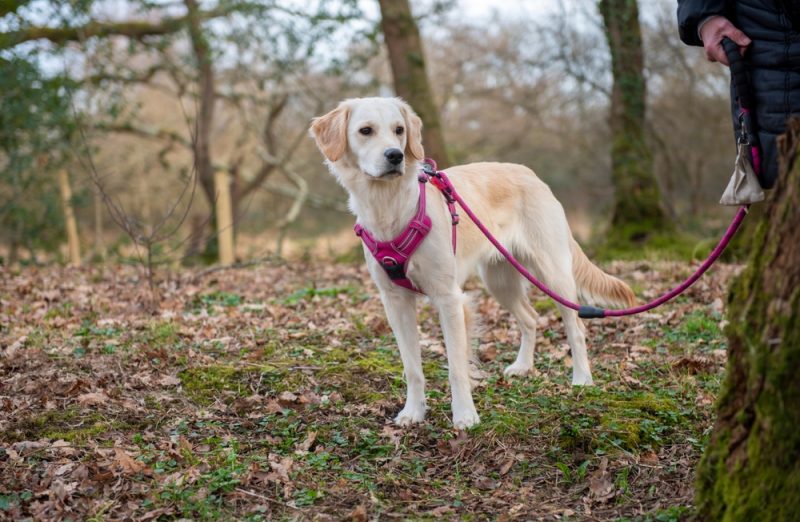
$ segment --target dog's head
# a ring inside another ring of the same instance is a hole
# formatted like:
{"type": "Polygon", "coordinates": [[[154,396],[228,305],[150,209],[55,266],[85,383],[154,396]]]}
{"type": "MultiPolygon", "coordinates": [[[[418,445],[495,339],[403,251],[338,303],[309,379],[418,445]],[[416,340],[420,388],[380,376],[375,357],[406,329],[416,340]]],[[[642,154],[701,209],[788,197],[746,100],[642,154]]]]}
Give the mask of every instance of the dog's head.
{"type": "Polygon", "coordinates": [[[342,101],[337,108],[325,115],[312,120],[310,133],[334,173],[346,184],[350,176],[368,176],[369,180],[389,181],[410,173],[412,178],[417,170],[417,162],[425,158],[421,140],[422,122],[407,103],[398,98],[357,98],[342,101]]]}

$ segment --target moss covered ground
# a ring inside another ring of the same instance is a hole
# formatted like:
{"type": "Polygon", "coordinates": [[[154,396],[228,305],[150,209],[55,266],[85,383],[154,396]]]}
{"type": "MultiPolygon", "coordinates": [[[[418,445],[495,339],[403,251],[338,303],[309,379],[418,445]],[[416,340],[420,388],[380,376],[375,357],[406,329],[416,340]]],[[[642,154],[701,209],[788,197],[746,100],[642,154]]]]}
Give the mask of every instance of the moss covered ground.
{"type": "MultiPolygon", "coordinates": [[[[507,381],[501,372],[514,358],[520,337],[512,319],[474,283],[469,286],[485,324],[476,348],[484,376],[474,394],[482,423],[464,433],[451,429],[447,367],[436,316],[426,304],[419,305],[429,413],[424,424],[403,430],[390,421],[403,405],[404,389],[401,363],[374,289],[361,265],[276,265],[193,278],[191,273],[165,285],[161,311],[150,315],[141,308],[134,272],[121,266],[87,270],[47,269],[1,274],[0,373],[0,518],[48,520],[185,519],[287,520],[390,519],[682,520],[692,513],[694,471],[711,425],[713,403],[722,379],[726,347],[720,331],[723,288],[735,267],[723,265],[673,304],[637,318],[586,323],[596,387],[574,388],[569,385],[571,363],[562,326],[553,305],[538,294],[530,295],[540,315],[535,376],[507,381]]],[[[691,269],[682,263],[636,262],[610,264],[607,269],[629,281],[644,298],[663,290],[691,269]]]]}

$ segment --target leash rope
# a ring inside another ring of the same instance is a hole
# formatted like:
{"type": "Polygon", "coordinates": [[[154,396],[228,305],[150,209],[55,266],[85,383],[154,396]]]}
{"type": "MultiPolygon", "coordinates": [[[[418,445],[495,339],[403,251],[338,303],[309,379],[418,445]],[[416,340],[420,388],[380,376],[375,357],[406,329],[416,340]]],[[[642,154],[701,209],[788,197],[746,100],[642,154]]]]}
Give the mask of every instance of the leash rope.
{"type": "Polygon", "coordinates": [[[714,263],[721,255],[736,233],[748,212],[749,205],[740,207],[723,236],[707,258],[690,277],[668,292],[648,303],[635,307],[623,309],[605,309],[592,306],[582,305],[571,301],[556,293],[540,281],[515,258],[511,252],[504,247],[475,214],[456,190],[449,179],[443,171],[438,171],[433,160],[426,159],[423,167],[427,173],[439,180],[444,187],[441,191],[452,197],[484,235],[518,272],[541,291],[560,304],[578,312],[579,317],[584,318],[620,317],[642,313],[664,304],[685,291],[695,283],[714,263]]]}

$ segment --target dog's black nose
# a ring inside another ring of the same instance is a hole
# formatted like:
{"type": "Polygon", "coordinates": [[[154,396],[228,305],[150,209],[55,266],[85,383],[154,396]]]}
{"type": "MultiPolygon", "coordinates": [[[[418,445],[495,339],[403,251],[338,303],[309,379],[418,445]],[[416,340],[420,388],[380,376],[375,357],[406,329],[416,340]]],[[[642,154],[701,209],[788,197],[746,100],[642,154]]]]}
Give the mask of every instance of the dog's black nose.
{"type": "Polygon", "coordinates": [[[393,165],[399,165],[403,160],[404,156],[403,152],[399,149],[395,148],[391,148],[385,150],[384,154],[388,162],[393,165]]]}

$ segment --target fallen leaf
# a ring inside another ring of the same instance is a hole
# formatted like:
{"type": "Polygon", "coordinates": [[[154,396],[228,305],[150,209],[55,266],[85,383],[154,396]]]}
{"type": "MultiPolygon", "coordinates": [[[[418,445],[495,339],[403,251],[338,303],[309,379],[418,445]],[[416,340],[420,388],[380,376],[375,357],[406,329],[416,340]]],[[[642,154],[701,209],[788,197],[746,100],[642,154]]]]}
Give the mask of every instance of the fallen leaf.
{"type": "Polygon", "coordinates": [[[598,502],[606,502],[615,496],[614,485],[609,479],[607,472],[608,459],[604,456],[600,462],[598,469],[594,472],[592,474],[589,479],[589,488],[592,499],[598,502]]]}
{"type": "Polygon", "coordinates": [[[687,370],[689,374],[693,374],[706,373],[714,369],[715,364],[713,360],[707,357],[685,356],[672,363],[672,369],[678,369],[687,370]]]}
{"type": "Polygon", "coordinates": [[[104,404],[109,401],[109,397],[105,393],[101,392],[92,392],[79,395],[77,399],[79,403],[83,406],[92,406],[104,404]]]}
{"type": "Polygon", "coordinates": [[[296,446],[295,454],[304,454],[308,452],[316,440],[317,432],[313,431],[309,431],[305,440],[301,443],[296,446]]]}
{"type": "Polygon", "coordinates": [[[640,462],[644,464],[653,466],[659,464],[659,459],[656,453],[652,451],[644,452],[640,457],[640,462]]]}
{"type": "Polygon", "coordinates": [[[366,522],[367,518],[367,511],[365,505],[359,505],[352,511],[351,511],[347,517],[350,520],[354,522],[366,522]]]}
{"type": "Polygon", "coordinates": [[[175,376],[167,375],[162,375],[157,381],[161,386],[168,387],[176,386],[181,384],[181,380],[175,376]]]}
{"type": "Polygon", "coordinates": [[[473,481],[473,485],[479,489],[488,491],[495,489],[499,486],[500,482],[489,478],[490,477],[482,476],[473,481]]]}
{"type": "Polygon", "coordinates": [[[493,343],[489,344],[483,344],[479,347],[478,352],[478,357],[480,361],[485,363],[490,362],[496,359],[498,353],[496,345],[493,343]]]}
{"type": "Polygon", "coordinates": [[[115,457],[115,462],[121,469],[123,473],[131,475],[140,474],[151,475],[152,471],[144,463],[133,458],[122,448],[114,447],[115,457]]]}

